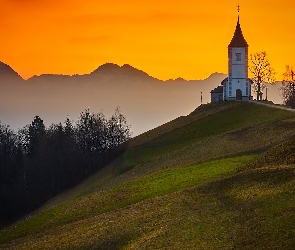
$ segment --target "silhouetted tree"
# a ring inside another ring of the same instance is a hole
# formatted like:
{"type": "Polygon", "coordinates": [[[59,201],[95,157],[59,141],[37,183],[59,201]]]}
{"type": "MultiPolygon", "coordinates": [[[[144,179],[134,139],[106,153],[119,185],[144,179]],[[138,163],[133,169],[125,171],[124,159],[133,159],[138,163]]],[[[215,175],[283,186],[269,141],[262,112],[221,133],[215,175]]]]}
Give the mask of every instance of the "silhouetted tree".
{"type": "Polygon", "coordinates": [[[64,132],[65,130],[65,135],[69,137],[73,137],[74,135],[74,127],[72,122],[69,118],[68,116],[65,121],[64,132]]]}
{"type": "Polygon", "coordinates": [[[17,138],[16,134],[12,131],[8,125],[3,125],[2,126],[0,122],[0,205],[0,226],[8,220],[13,219],[16,215],[20,215],[26,211],[27,203],[25,189],[25,185],[23,173],[23,169],[24,163],[21,149],[17,146],[17,138]]]}
{"type": "Polygon", "coordinates": [[[39,116],[35,116],[31,124],[19,130],[16,135],[7,125],[0,125],[0,227],[5,218],[9,221],[13,219],[35,209],[50,198],[68,188],[73,186],[82,180],[91,173],[102,167],[108,162],[123,152],[124,147],[117,148],[116,150],[110,150],[127,140],[131,137],[130,126],[118,108],[108,121],[102,112],[96,113],[90,113],[90,109],[86,109],[80,116],[75,125],[68,117],[64,124],[53,124],[47,129],[39,116]]]}
{"type": "Polygon", "coordinates": [[[280,89],[284,104],[285,104],[293,108],[295,108],[295,72],[293,67],[288,65],[286,65],[286,70],[283,75],[282,87],[280,89]]]}
{"type": "Polygon", "coordinates": [[[266,86],[266,84],[274,84],[275,82],[275,72],[273,68],[271,67],[265,51],[264,51],[260,53],[251,54],[250,57],[250,65],[249,69],[252,74],[253,87],[257,95],[257,100],[262,100],[262,91],[266,86]]]}
{"type": "Polygon", "coordinates": [[[114,115],[112,115],[108,122],[108,148],[112,148],[118,146],[118,145],[123,143],[129,139],[131,138],[132,134],[131,135],[130,125],[128,124],[126,119],[121,112],[119,108],[117,108],[114,115]]]}
{"type": "Polygon", "coordinates": [[[52,172],[54,167],[50,161],[50,154],[48,137],[43,120],[39,116],[35,116],[33,122],[29,125],[28,138],[28,153],[26,159],[26,165],[25,167],[27,175],[27,179],[28,189],[30,204],[31,205],[30,209],[33,209],[39,206],[51,197],[53,192],[52,189],[52,172]]]}
{"type": "Polygon", "coordinates": [[[16,146],[16,137],[14,133],[10,128],[9,125],[2,125],[0,122],[0,163],[1,173],[0,178],[3,177],[1,178],[7,179],[7,177],[9,173],[9,168],[8,170],[11,161],[12,161],[16,149],[15,144],[16,146]]]}
{"type": "Polygon", "coordinates": [[[18,130],[17,135],[18,144],[25,155],[29,154],[30,137],[29,130],[30,125],[26,125],[26,126],[18,130]]]}
{"type": "Polygon", "coordinates": [[[42,119],[38,116],[35,116],[34,119],[29,127],[28,140],[28,153],[30,154],[34,154],[40,144],[40,142],[45,136],[45,126],[42,119]]]}

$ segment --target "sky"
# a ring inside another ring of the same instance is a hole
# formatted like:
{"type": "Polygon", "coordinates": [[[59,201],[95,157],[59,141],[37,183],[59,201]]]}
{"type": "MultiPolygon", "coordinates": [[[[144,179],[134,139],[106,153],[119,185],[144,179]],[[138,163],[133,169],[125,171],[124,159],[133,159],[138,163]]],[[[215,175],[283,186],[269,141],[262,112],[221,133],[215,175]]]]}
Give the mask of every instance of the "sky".
{"type": "Polygon", "coordinates": [[[295,23],[294,15],[295,1],[291,0],[241,0],[237,1],[229,0],[184,0],[180,1],[170,0],[67,0],[0,0],[0,61],[8,64],[25,79],[45,73],[52,74],[88,74],[104,63],[111,62],[120,65],[129,64],[146,72],[150,75],[162,80],[173,79],[180,77],[187,79],[204,79],[214,72],[227,73],[227,47],[234,33],[238,15],[237,5],[241,5],[240,22],[243,33],[249,45],[249,54],[266,51],[270,62],[277,73],[277,80],[281,79],[286,65],[295,65],[294,31],[295,23]]]}

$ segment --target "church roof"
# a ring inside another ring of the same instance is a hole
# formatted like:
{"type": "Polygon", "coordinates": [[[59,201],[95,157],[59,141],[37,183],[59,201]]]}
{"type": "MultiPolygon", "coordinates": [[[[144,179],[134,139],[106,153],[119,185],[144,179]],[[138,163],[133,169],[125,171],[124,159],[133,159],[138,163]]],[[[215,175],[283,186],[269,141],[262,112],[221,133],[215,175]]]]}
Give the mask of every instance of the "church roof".
{"type": "Polygon", "coordinates": [[[221,82],[221,86],[222,84],[224,87],[224,82],[225,84],[227,80],[228,82],[228,77],[227,77],[221,82]]]}
{"type": "Polygon", "coordinates": [[[219,86],[215,88],[209,93],[223,93],[223,86],[219,86]]]}
{"type": "Polygon", "coordinates": [[[227,46],[230,47],[248,47],[248,45],[242,33],[242,32],[239,21],[239,16],[238,19],[234,35],[229,45],[227,46]]]}

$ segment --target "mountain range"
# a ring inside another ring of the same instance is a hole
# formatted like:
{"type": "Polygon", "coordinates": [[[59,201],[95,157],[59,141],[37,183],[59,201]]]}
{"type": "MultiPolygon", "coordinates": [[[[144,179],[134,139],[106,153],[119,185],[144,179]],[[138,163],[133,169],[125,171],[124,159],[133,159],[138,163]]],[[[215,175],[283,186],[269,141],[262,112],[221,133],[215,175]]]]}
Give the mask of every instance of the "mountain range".
{"type": "MultiPolygon", "coordinates": [[[[32,121],[34,116],[39,115],[48,127],[52,123],[63,122],[67,116],[74,121],[78,119],[79,113],[83,111],[89,107],[91,112],[97,112],[101,111],[109,117],[118,106],[132,127],[133,134],[137,135],[178,117],[188,114],[201,104],[201,91],[203,103],[210,102],[210,91],[221,83],[220,82],[227,76],[221,73],[214,73],[204,80],[187,80],[180,78],[163,81],[153,77],[142,71],[127,64],[121,66],[111,63],[103,64],[89,74],[80,75],[76,74],[72,75],[43,74],[39,76],[34,76],[25,80],[7,64],[0,62],[0,122],[9,124],[14,129],[21,128],[32,121]]],[[[269,96],[273,94],[274,103],[279,101],[277,88],[269,92],[269,96]]]]}

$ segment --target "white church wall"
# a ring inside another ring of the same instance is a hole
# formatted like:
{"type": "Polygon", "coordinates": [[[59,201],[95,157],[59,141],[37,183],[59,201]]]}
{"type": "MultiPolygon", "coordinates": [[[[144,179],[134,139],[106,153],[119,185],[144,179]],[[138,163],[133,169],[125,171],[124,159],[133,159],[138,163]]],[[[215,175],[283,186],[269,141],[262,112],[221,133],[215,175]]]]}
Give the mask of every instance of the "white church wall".
{"type": "Polygon", "coordinates": [[[232,74],[232,78],[242,78],[246,79],[247,78],[247,74],[246,69],[247,71],[246,64],[246,48],[231,48],[231,60],[232,74]]]}
{"type": "Polygon", "coordinates": [[[228,100],[235,100],[236,98],[236,94],[237,88],[241,90],[244,97],[249,95],[249,85],[247,80],[248,76],[247,53],[247,48],[241,47],[231,47],[233,48],[229,48],[229,80],[228,85],[226,91],[227,91],[226,95],[228,100]]]}
{"type": "Polygon", "coordinates": [[[232,78],[235,79],[246,79],[246,69],[245,64],[233,64],[232,67],[232,78]]]}

